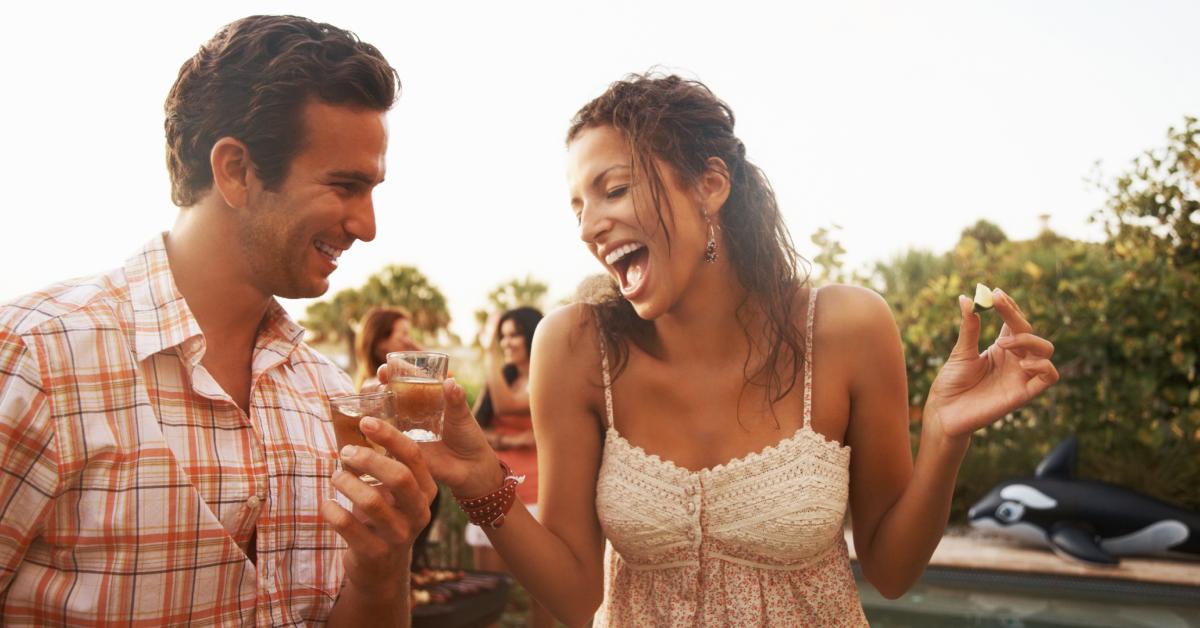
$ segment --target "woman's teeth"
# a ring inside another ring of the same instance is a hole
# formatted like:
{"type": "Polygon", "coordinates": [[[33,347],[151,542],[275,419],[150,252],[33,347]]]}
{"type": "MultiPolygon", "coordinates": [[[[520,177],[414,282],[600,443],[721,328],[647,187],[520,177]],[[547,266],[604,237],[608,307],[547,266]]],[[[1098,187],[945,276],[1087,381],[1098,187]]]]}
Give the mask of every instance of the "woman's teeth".
{"type": "Polygon", "coordinates": [[[629,243],[618,248],[608,253],[605,257],[605,262],[611,266],[616,262],[626,256],[644,247],[644,245],[637,243],[629,243]]]}

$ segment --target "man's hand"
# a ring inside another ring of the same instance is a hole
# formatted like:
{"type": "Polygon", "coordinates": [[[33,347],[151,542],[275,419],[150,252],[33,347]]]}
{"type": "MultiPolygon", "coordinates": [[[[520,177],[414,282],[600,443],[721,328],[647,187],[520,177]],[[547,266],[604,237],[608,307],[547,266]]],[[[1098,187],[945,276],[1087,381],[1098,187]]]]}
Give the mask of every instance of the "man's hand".
{"type": "Polygon", "coordinates": [[[412,544],[430,520],[429,506],[438,489],[427,469],[418,446],[394,427],[370,416],[360,421],[360,429],[372,441],[384,447],[394,458],[389,458],[365,447],[345,447],[341,453],[343,464],[360,473],[368,473],[382,482],[381,486],[370,486],[359,479],[356,473],[340,470],[332,477],[334,486],[354,503],[353,513],[334,501],[326,501],[320,508],[321,515],[347,543],[348,548],[343,558],[347,581],[334,613],[339,619],[360,620],[377,625],[408,625],[408,583],[412,544]],[[352,611],[340,608],[344,602],[354,607],[352,611]]]}

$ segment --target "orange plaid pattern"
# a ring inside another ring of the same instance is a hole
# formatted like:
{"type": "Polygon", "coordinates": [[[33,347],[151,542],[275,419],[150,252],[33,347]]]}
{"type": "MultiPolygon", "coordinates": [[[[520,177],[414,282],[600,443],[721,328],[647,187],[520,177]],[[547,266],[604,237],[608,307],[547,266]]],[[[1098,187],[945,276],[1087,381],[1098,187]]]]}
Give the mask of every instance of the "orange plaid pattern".
{"type": "Polygon", "coordinates": [[[342,541],[318,516],[319,503],[339,496],[329,481],[336,465],[336,448],[327,407],[328,396],[351,392],[351,381],[341,370],[301,341],[303,332],[274,301],[260,328],[253,356],[253,385],[249,415],[240,410],[200,363],[206,341],[173,281],[161,235],[119,269],[100,276],[60,284],[0,307],[0,623],[7,625],[275,625],[324,622],[343,582],[342,541]],[[245,553],[256,529],[257,566],[245,553]]]}

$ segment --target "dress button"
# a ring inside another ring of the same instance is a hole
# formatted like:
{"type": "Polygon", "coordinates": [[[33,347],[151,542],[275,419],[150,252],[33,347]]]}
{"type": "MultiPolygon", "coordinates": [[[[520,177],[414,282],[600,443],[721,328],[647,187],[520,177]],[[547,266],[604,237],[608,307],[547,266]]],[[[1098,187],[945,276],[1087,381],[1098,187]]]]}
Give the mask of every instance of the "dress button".
{"type": "Polygon", "coordinates": [[[252,509],[257,508],[261,503],[261,499],[256,495],[251,495],[246,501],[246,506],[252,509]]]}
{"type": "Polygon", "coordinates": [[[686,487],[685,492],[688,497],[693,496],[695,493],[695,489],[694,487],[690,485],[686,487]]]}
{"type": "Polygon", "coordinates": [[[694,513],[695,509],[695,505],[693,503],[689,502],[687,505],[687,512],[690,514],[694,513]]]}

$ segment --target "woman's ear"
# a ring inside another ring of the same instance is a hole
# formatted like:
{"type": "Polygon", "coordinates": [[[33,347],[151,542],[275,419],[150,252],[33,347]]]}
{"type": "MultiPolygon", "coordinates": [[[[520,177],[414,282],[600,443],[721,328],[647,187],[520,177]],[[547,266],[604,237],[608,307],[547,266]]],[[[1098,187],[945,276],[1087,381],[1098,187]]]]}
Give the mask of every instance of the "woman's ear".
{"type": "Polygon", "coordinates": [[[254,176],[253,169],[246,146],[240,141],[230,137],[223,137],[215,143],[210,153],[210,163],[213,175],[213,185],[228,207],[239,208],[245,206],[247,201],[250,178],[254,176]]]}
{"type": "Polygon", "coordinates": [[[705,215],[711,217],[716,217],[723,207],[729,196],[731,188],[730,174],[727,166],[723,160],[718,157],[709,157],[706,161],[706,167],[700,178],[699,185],[700,198],[705,215]]]}

